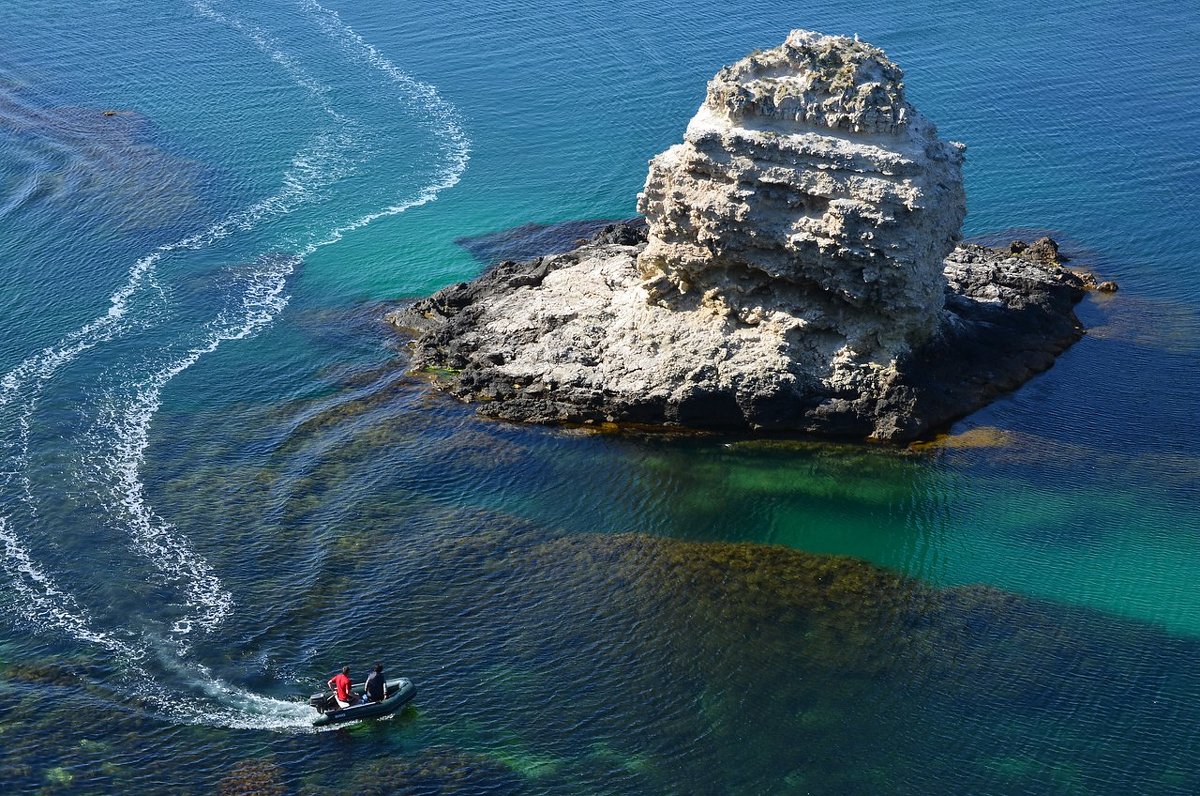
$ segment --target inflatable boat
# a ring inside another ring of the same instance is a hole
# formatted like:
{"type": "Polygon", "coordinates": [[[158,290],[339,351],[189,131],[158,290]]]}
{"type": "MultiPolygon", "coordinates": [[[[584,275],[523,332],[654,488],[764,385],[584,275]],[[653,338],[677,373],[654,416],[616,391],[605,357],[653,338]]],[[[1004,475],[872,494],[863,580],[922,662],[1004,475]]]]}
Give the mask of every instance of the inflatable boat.
{"type": "Polygon", "coordinates": [[[314,726],[324,726],[386,716],[394,712],[414,698],[416,694],[416,687],[408,678],[399,678],[385,680],[385,697],[382,701],[374,702],[363,699],[365,683],[352,685],[352,692],[360,698],[357,703],[345,708],[340,707],[334,698],[334,693],[330,691],[313,694],[308,703],[317,710],[318,714],[313,721],[314,726]]]}

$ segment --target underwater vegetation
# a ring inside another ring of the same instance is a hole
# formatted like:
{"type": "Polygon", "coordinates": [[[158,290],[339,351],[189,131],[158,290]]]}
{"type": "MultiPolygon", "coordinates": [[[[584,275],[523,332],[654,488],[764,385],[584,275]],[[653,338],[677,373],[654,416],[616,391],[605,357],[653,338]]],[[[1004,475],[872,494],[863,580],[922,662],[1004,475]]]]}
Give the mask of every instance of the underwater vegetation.
{"type": "MultiPolygon", "coordinates": [[[[521,780],[510,768],[495,759],[443,746],[426,748],[411,756],[373,761],[356,767],[351,777],[354,792],[363,796],[433,796],[486,793],[502,796],[521,792],[521,780]]],[[[299,790],[300,796],[336,796],[347,792],[347,783],[332,786],[306,785],[299,790]]]]}
{"type": "MultiPolygon", "coordinates": [[[[1104,790],[1120,779],[1104,761],[1090,758],[1096,727],[1122,726],[1132,757],[1143,761],[1123,776],[1130,782],[1200,784],[1182,738],[1171,731],[1197,691],[1197,679],[1182,674],[1197,645],[1143,625],[979,586],[939,589],[858,560],[753,544],[681,541],[634,534],[564,536],[510,524],[505,530],[475,532],[431,547],[430,555],[456,563],[452,578],[433,583],[416,576],[405,585],[406,596],[458,616],[478,653],[466,650],[460,664],[470,669],[474,658],[503,659],[514,669],[540,674],[543,693],[520,691],[525,735],[553,737],[567,719],[553,713],[588,716],[588,737],[657,739],[621,749],[646,756],[647,764],[605,774],[653,792],[671,792],[673,782],[703,782],[723,771],[712,792],[767,792],[786,779],[799,791],[832,793],[876,789],[937,793],[951,781],[993,788],[1003,778],[1040,783],[1051,761],[1035,753],[1020,776],[994,763],[997,751],[1046,749],[1051,741],[1079,760],[1071,789],[1104,790]],[[775,743],[744,744],[760,721],[779,728],[775,743]],[[884,760],[879,769],[861,770],[844,764],[847,759],[884,760]],[[1055,712],[1071,709],[1077,733],[1065,731],[1055,712]],[[963,737],[978,740],[944,746],[929,739],[963,737]]],[[[588,789],[617,793],[613,780],[588,780],[588,789]]]]}
{"type": "MultiPolygon", "coordinates": [[[[1192,754],[1200,681],[1193,669],[1200,642],[1170,636],[1152,626],[979,586],[943,589],[856,559],[752,543],[687,541],[633,533],[587,534],[557,532],[495,511],[425,505],[407,517],[409,556],[394,565],[387,600],[398,630],[350,642],[345,654],[356,661],[382,646],[399,651],[398,665],[423,688],[414,709],[395,718],[311,736],[167,726],[130,703],[114,720],[106,668],[86,661],[40,665],[7,658],[0,667],[0,790],[154,793],[163,781],[180,781],[179,793],[447,793],[926,793],[1015,791],[1188,793],[1200,788],[1200,773],[1192,754]],[[1120,756],[1094,742],[1098,733],[1120,733],[1120,756]],[[45,754],[43,738],[54,733],[64,754],[45,754]],[[169,741],[163,752],[143,749],[147,737],[169,741]],[[338,761],[350,751],[357,762],[346,769],[338,761]]],[[[373,610],[377,599],[350,582],[317,580],[305,598],[328,611],[332,586],[373,610]]],[[[312,620],[303,606],[276,618],[280,628],[312,620]]]]}

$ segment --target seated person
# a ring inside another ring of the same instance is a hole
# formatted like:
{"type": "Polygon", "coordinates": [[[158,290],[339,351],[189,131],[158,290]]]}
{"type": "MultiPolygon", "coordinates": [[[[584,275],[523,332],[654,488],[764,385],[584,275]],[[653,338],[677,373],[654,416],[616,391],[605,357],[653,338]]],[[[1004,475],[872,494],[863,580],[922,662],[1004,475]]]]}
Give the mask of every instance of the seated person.
{"type": "Polygon", "coordinates": [[[352,690],[352,682],[349,676],[350,666],[344,666],[340,674],[336,675],[328,681],[327,686],[335,691],[335,699],[339,707],[346,708],[356,704],[358,697],[352,690]]]}
{"type": "Polygon", "coordinates": [[[384,700],[386,693],[386,682],[384,677],[382,664],[377,663],[374,668],[373,672],[369,675],[366,681],[366,694],[367,698],[374,702],[380,702],[384,700]]]}

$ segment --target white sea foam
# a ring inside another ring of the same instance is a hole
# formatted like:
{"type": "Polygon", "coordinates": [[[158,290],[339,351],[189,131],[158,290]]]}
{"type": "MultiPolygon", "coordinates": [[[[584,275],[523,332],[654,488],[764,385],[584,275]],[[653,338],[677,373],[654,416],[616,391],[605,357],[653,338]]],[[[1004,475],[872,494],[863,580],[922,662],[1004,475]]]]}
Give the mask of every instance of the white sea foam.
{"type": "Polygon", "coordinates": [[[300,66],[294,57],[283,50],[275,39],[260,28],[249,24],[237,17],[227,15],[217,10],[206,0],[194,0],[192,6],[201,15],[214,21],[232,28],[245,35],[263,52],[286,71],[296,84],[309,92],[317,101],[325,113],[340,123],[349,124],[353,122],[334,108],[329,99],[331,88],[319,82],[300,66]]]}
{"type": "MultiPolygon", "coordinates": [[[[149,358],[149,374],[133,380],[123,398],[111,398],[102,409],[104,479],[115,502],[110,508],[130,537],[133,547],[171,580],[180,582],[186,594],[186,615],[172,627],[173,654],[187,689],[200,695],[134,687],[166,717],[176,721],[243,728],[310,729],[312,712],[306,705],[259,696],[218,679],[205,667],[187,661],[187,634],[196,627],[210,632],[229,616],[234,599],[190,541],[148,505],[140,473],[148,443],[148,431],[167,383],[226,341],[247,338],[271,324],[287,304],[286,285],[299,260],[376,221],[435,200],[440,192],[457,184],[469,162],[470,146],[455,109],[431,86],[404,73],[330,10],[306,0],[300,4],[347,54],[371,66],[401,90],[397,99],[434,125],[443,162],[434,180],[410,197],[293,242],[294,255],[259,258],[259,268],[243,276],[244,290],[234,304],[206,325],[194,343],[176,342],[184,351],[155,366],[149,358]]],[[[149,317],[129,317],[136,300],[166,297],[156,281],[156,265],[175,252],[204,249],[238,232],[256,229],[264,220],[288,215],[346,174],[352,165],[347,152],[360,143],[354,134],[362,128],[331,105],[332,90],[309,75],[269,34],[231,14],[217,11],[208,0],[195,0],[197,13],[239,31],[308,92],[337,128],[317,134],[309,146],[294,158],[278,192],[195,234],[160,246],[134,263],[103,314],[25,360],[0,379],[0,407],[16,410],[0,440],[9,449],[11,466],[0,472],[0,490],[18,480],[22,503],[32,519],[38,514],[28,475],[31,420],[43,389],[58,371],[88,351],[153,320],[149,317]]],[[[95,644],[133,665],[144,653],[110,633],[96,630],[86,610],[37,565],[1,515],[0,540],[4,547],[4,566],[19,602],[38,611],[41,626],[51,625],[76,639],[95,644]]]]}
{"type": "Polygon", "coordinates": [[[3,562],[10,587],[15,591],[16,607],[27,622],[40,627],[52,627],[65,632],[74,638],[95,644],[126,660],[133,660],[141,656],[134,648],[116,638],[111,634],[95,630],[88,614],[71,595],[61,590],[57,585],[32,559],[27,550],[11,530],[5,517],[0,517],[0,543],[5,548],[3,562]]]}
{"type": "Polygon", "coordinates": [[[325,163],[342,142],[336,134],[323,133],[317,136],[313,144],[295,158],[279,192],[225,218],[202,231],[161,246],[135,262],[128,273],[126,282],[111,295],[105,312],[39,352],[28,357],[0,379],[0,408],[21,399],[25,407],[18,422],[24,427],[23,440],[27,441],[27,423],[41,388],[60,369],[99,344],[110,341],[127,329],[126,317],[130,302],[146,285],[153,283],[153,269],[163,257],[174,252],[206,248],[237,232],[251,230],[266,218],[289,213],[301,202],[310,197],[321,184],[331,182],[342,175],[344,169],[332,168],[325,163]]]}
{"type": "Polygon", "coordinates": [[[193,685],[200,688],[204,694],[203,698],[181,696],[175,692],[164,698],[153,700],[163,718],[182,724],[223,727],[231,729],[314,732],[313,720],[316,716],[314,709],[305,703],[274,699],[232,686],[224,681],[215,679],[197,679],[193,685]]]}
{"type": "MultiPolygon", "coordinates": [[[[351,57],[364,62],[385,75],[402,90],[422,116],[434,122],[441,137],[444,157],[448,160],[439,179],[425,190],[432,190],[434,195],[457,184],[468,165],[471,147],[469,139],[465,133],[457,109],[443,98],[433,85],[419,80],[399,68],[344,21],[336,11],[326,8],[314,0],[299,0],[299,6],[311,14],[325,33],[339,43],[351,57]]],[[[344,232],[359,228],[387,215],[393,215],[429,200],[398,204],[362,218],[357,226],[351,225],[344,232]]]]}
{"type": "MultiPolygon", "coordinates": [[[[242,323],[214,333],[167,367],[156,372],[141,384],[134,400],[119,411],[111,411],[108,424],[118,440],[109,470],[117,476],[117,489],[128,523],[128,528],[140,551],[168,576],[188,583],[188,606],[199,613],[178,621],[172,629],[184,635],[197,625],[206,630],[213,630],[231,611],[232,599],[191,544],[147,505],[140,476],[150,421],[161,403],[161,392],[166,383],[225,341],[245,337],[270,323],[287,302],[282,292],[294,265],[288,265],[284,273],[263,273],[246,295],[242,323]]],[[[469,147],[452,107],[445,103],[431,86],[411,79],[330,12],[316,6],[326,17],[323,28],[338,35],[343,46],[356,45],[372,65],[381,70],[404,89],[414,91],[443,122],[443,131],[451,142],[452,160],[434,183],[423,188],[416,197],[361,216],[306,244],[298,254],[302,258],[381,218],[433,201],[440,192],[458,183],[469,156],[469,147]]],[[[199,12],[242,31],[323,102],[323,106],[338,119],[345,118],[327,106],[326,90],[314,81],[262,31],[218,12],[206,3],[196,3],[199,12]]],[[[308,181],[289,178],[288,182],[304,186],[308,181]]],[[[294,166],[308,165],[306,161],[297,161],[294,166]]],[[[226,326],[223,317],[216,325],[226,326]]]]}
{"type": "Polygon", "coordinates": [[[163,649],[153,642],[159,654],[159,663],[166,667],[165,678],[176,685],[169,692],[158,688],[149,679],[134,687],[138,695],[153,706],[158,717],[180,724],[197,724],[230,728],[292,732],[313,732],[314,709],[305,702],[283,700],[261,695],[231,684],[217,676],[205,665],[184,659],[182,649],[163,649]]]}
{"type": "Polygon", "coordinates": [[[197,553],[191,543],[147,504],[140,472],[148,442],[149,425],[161,402],[161,393],[166,384],[225,341],[248,337],[269,324],[288,301],[284,294],[287,278],[295,268],[296,258],[271,257],[268,266],[251,274],[249,284],[236,311],[223,313],[212,322],[205,338],[174,361],[156,371],[137,385],[130,401],[108,406],[102,425],[112,434],[112,453],[106,460],[105,470],[115,479],[114,492],[119,501],[121,523],[131,536],[136,549],[166,575],[183,583],[187,592],[187,607],[195,613],[177,621],[173,629],[178,634],[188,634],[196,625],[209,632],[224,620],[232,608],[233,600],[204,558],[197,553]]]}
{"type": "MultiPolygon", "coordinates": [[[[196,233],[160,246],[133,263],[124,283],[111,294],[106,311],[18,364],[0,379],[0,441],[7,465],[0,472],[0,492],[16,494],[31,522],[39,515],[28,472],[31,423],[42,391],[59,370],[93,348],[117,338],[136,327],[150,322],[151,318],[130,319],[131,304],[148,289],[162,295],[154,279],[154,269],[163,258],[178,252],[204,249],[236,233],[251,230],[270,217],[289,214],[325,186],[343,176],[349,167],[341,154],[347,143],[344,132],[323,132],[293,160],[279,191],[196,233]]],[[[211,569],[185,540],[161,530],[163,525],[145,508],[137,473],[124,466],[116,469],[124,503],[137,507],[131,531],[144,552],[171,574],[191,579],[189,602],[202,607],[198,622],[209,627],[228,612],[230,599],[211,569]]],[[[23,604],[35,607],[42,620],[36,626],[61,630],[80,641],[95,643],[114,653],[132,657],[134,649],[117,644],[112,635],[94,630],[81,606],[36,565],[7,522],[3,527],[5,569],[23,604]]],[[[124,428],[130,435],[119,439],[118,448],[136,459],[140,424],[150,422],[142,407],[148,402],[157,407],[157,393],[166,382],[224,339],[242,338],[269,321],[286,300],[282,297],[283,281],[295,266],[289,263],[286,274],[267,273],[244,295],[245,317],[238,323],[222,319],[209,339],[168,368],[154,374],[124,428]]]]}
{"type": "MultiPolygon", "coordinates": [[[[251,230],[266,218],[291,212],[322,186],[339,178],[347,168],[340,158],[340,142],[337,134],[317,134],[312,145],[295,158],[279,192],[193,235],[165,245],[135,262],[124,285],[112,294],[107,311],[39,353],[29,357],[0,379],[0,405],[5,421],[4,448],[11,466],[0,472],[0,488],[7,492],[15,479],[19,496],[31,518],[37,518],[37,505],[27,472],[31,423],[41,392],[57,371],[87,351],[128,331],[127,316],[131,301],[145,286],[152,286],[152,269],[161,258],[176,251],[203,249],[239,231],[251,230]]],[[[194,578],[189,601],[204,608],[198,621],[207,628],[228,612],[230,599],[206,563],[180,538],[156,530],[159,526],[148,511],[135,511],[131,531],[143,552],[170,575],[194,578]]],[[[244,296],[248,314],[245,322],[229,331],[214,333],[217,339],[241,338],[270,320],[281,305],[282,284],[265,274],[269,297],[263,300],[253,289],[244,296]]],[[[160,387],[221,341],[212,337],[177,363],[151,376],[149,392],[139,397],[140,404],[150,401],[156,409],[160,387]]],[[[131,436],[118,436],[118,449],[131,456],[137,448],[143,414],[136,406],[122,429],[131,436]]],[[[143,495],[136,473],[123,466],[116,468],[124,504],[137,505],[143,495]]],[[[14,544],[6,545],[6,555],[16,555],[22,548],[14,544]]],[[[27,590],[52,580],[24,581],[27,590]]],[[[59,623],[60,628],[70,631],[75,627],[69,623],[59,623]]],[[[75,636],[82,641],[94,640],[86,633],[75,636]]]]}

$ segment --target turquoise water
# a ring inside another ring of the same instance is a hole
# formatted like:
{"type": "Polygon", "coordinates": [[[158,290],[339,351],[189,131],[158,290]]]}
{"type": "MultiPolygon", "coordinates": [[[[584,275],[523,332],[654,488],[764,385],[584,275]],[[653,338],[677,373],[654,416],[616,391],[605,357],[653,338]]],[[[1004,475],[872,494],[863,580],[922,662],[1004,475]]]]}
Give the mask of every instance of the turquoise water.
{"type": "Polygon", "coordinates": [[[1197,183],[1199,15],[1176,4],[714,4],[469,3],[371,5],[293,0],[54,3],[26,0],[0,6],[0,687],[0,788],[8,792],[236,792],[230,776],[304,793],[369,792],[387,781],[403,792],[995,792],[1196,792],[1200,649],[1200,287],[1192,276],[1200,235],[1189,200],[1197,183]],[[707,437],[616,437],[482,422],[404,373],[404,344],[380,320],[390,303],[475,275],[482,266],[454,241],[527,223],[630,216],[648,158],[677,140],[717,68],[800,27],[863,36],[905,67],[910,98],[948,137],[967,142],[968,235],[1010,237],[1052,229],[1079,263],[1121,283],[1121,292],[1080,305],[1089,333],[1046,374],[957,425],[958,445],[921,452],[707,437]],[[378,657],[419,683],[415,706],[387,723],[313,734],[302,698],[344,662],[361,671],[378,657]],[[885,568],[846,576],[851,600],[814,603],[805,567],[842,566],[840,555],[885,568]],[[743,556],[771,578],[714,577],[708,556],[737,574],[743,556]]]}

